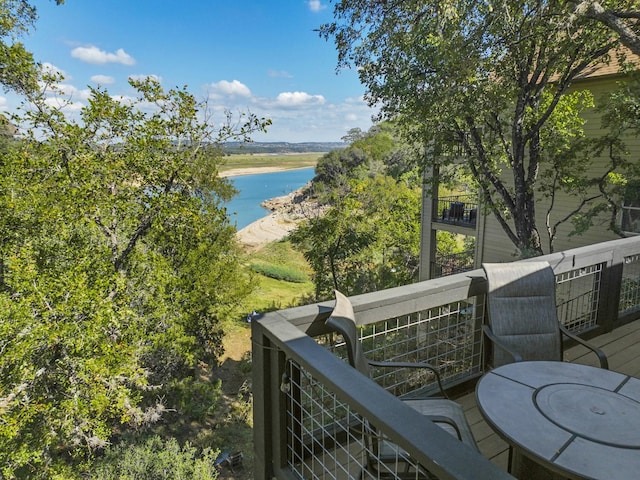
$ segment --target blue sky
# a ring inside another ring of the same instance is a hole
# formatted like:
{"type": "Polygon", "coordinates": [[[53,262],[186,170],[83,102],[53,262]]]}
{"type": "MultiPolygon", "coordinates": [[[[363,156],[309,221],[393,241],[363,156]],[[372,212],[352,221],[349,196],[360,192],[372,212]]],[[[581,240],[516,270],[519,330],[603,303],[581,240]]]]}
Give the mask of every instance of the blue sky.
{"type": "MultiPolygon", "coordinates": [[[[65,90],[79,106],[86,99],[88,85],[106,87],[112,95],[132,95],[127,77],[155,75],[166,88],[186,86],[199,99],[207,98],[215,109],[227,108],[233,112],[248,111],[272,119],[273,123],[267,134],[254,135],[255,141],[338,141],[351,128],[369,129],[373,112],[362,100],[364,89],[353,70],[336,71],[337,55],[333,42],[322,40],[314,30],[332,19],[332,7],[324,0],[189,0],[181,2],[164,0],[68,0],[58,7],[53,0],[33,1],[38,9],[39,19],[33,32],[22,40],[38,61],[56,68],[66,75],[65,90]]],[[[0,101],[5,109],[12,109],[14,101],[8,96],[0,101]]]]}

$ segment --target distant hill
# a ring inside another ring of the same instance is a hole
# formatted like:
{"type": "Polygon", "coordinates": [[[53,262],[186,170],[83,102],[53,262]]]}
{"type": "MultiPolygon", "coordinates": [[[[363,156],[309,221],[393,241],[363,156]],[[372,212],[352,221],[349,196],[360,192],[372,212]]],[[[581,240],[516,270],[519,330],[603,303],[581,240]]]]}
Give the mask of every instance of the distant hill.
{"type": "Polygon", "coordinates": [[[340,142],[305,142],[299,143],[277,142],[253,142],[249,143],[237,142],[228,142],[223,145],[224,152],[228,154],[245,154],[249,153],[264,154],[272,153],[276,154],[291,153],[324,152],[342,148],[346,148],[348,144],[340,142]]]}

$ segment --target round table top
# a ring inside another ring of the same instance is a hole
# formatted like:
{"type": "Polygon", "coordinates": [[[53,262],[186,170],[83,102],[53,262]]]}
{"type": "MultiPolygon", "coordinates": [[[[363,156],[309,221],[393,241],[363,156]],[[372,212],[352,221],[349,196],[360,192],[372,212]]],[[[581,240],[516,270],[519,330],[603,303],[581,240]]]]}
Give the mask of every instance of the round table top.
{"type": "Polygon", "coordinates": [[[478,408],[488,423],[509,443],[521,449],[522,453],[550,469],[577,478],[638,479],[640,470],[640,380],[609,370],[572,363],[538,361],[513,363],[494,369],[481,378],[476,389],[478,408]]]}

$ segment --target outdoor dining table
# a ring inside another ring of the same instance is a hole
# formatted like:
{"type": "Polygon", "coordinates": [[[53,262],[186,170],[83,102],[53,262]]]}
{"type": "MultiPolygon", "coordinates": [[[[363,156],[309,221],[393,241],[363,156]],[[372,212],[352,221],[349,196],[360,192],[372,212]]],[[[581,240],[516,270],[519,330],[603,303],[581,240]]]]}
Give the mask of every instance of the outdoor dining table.
{"type": "Polygon", "coordinates": [[[491,370],[481,378],[476,387],[477,406],[487,423],[512,447],[519,461],[514,461],[513,475],[519,478],[544,478],[538,469],[537,473],[528,472],[533,467],[548,472],[547,478],[632,479],[640,479],[640,380],[614,371],[572,363],[544,361],[529,361],[508,364],[491,370]]]}

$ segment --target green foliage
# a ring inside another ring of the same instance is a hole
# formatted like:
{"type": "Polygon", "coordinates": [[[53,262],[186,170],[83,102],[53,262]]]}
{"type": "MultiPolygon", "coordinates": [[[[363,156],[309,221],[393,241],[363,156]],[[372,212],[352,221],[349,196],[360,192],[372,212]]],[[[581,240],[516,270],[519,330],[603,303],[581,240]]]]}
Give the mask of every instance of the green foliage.
{"type": "Polygon", "coordinates": [[[253,425],[252,408],[252,397],[250,389],[250,384],[245,381],[241,386],[232,403],[229,414],[229,420],[236,423],[253,425]]]}
{"type": "Polygon", "coordinates": [[[312,267],[317,299],[331,298],[333,289],[338,289],[351,295],[409,283],[417,278],[420,231],[420,206],[421,194],[420,185],[410,184],[382,175],[360,179],[354,179],[349,182],[349,191],[337,197],[333,205],[320,217],[310,219],[299,226],[291,235],[291,241],[301,249],[312,267]]]}
{"type": "Polygon", "coordinates": [[[604,215],[608,215],[608,228],[621,236],[625,236],[619,225],[620,207],[624,199],[630,200],[635,193],[631,190],[640,178],[640,163],[638,158],[630,155],[629,145],[636,143],[640,130],[640,77],[636,71],[625,81],[619,82],[617,86],[597,108],[602,115],[603,127],[607,133],[591,142],[590,146],[594,153],[606,159],[606,169],[594,183],[602,197],[590,203],[589,207],[571,219],[574,227],[572,234],[579,234],[586,231],[602,220],[604,215]]]}
{"type": "Polygon", "coordinates": [[[601,1],[577,2],[571,2],[576,8],[576,16],[584,16],[588,18],[594,19],[611,29],[611,34],[618,36],[621,42],[638,56],[640,56],[640,29],[637,22],[638,14],[638,6],[636,0],[599,0],[601,1]]]}
{"type": "Polygon", "coordinates": [[[308,277],[305,273],[298,270],[279,265],[271,264],[252,263],[250,267],[253,271],[270,278],[295,283],[303,283],[308,281],[308,277]]]}
{"type": "Polygon", "coordinates": [[[175,439],[164,440],[157,436],[152,436],[143,443],[123,444],[107,449],[104,457],[98,460],[90,473],[92,479],[97,480],[211,480],[218,478],[218,472],[214,465],[218,452],[208,449],[200,452],[188,443],[181,447],[175,439]]]}
{"type": "Polygon", "coordinates": [[[24,0],[5,0],[0,7],[0,83],[6,89],[11,89],[19,93],[27,93],[37,91],[37,70],[31,53],[27,51],[22,43],[17,40],[29,32],[37,19],[36,8],[24,0]]]}
{"type": "Polygon", "coordinates": [[[200,422],[205,420],[209,416],[214,415],[218,406],[221,393],[221,381],[211,382],[202,380],[191,375],[181,378],[177,378],[171,379],[166,389],[165,403],[170,404],[175,412],[171,414],[178,417],[182,421],[195,421],[200,422]]]}
{"type": "Polygon", "coordinates": [[[334,150],[326,154],[320,158],[316,166],[315,172],[316,174],[313,180],[314,183],[322,183],[333,189],[344,186],[345,181],[353,176],[356,169],[366,163],[367,159],[365,152],[355,147],[350,147],[346,149],[334,150]]]}
{"type": "Polygon", "coordinates": [[[380,174],[389,175],[398,180],[404,175],[417,171],[418,162],[414,151],[405,143],[398,141],[397,127],[391,121],[373,127],[366,134],[356,129],[350,134],[353,136],[351,145],[346,148],[332,151],[320,158],[316,166],[316,175],[313,180],[314,184],[314,193],[324,201],[332,201],[332,196],[339,196],[349,189],[348,183],[350,179],[372,177],[380,174]]]}
{"type": "MultiPolygon", "coordinates": [[[[607,61],[607,53],[618,44],[607,27],[575,12],[574,2],[480,2],[469,0],[446,2],[409,0],[390,4],[386,2],[342,0],[335,3],[334,22],[321,26],[320,35],[336,40],[340,65],[357,68],[369,102],[380,107],[382,118],[392,119],[400,125],[406,138],[427,148],[426,166],[442,167],[463,162],[481,189],[485,205],[491,210],[508,237],[519,250],[542,253],[541,230],[535,215],[536,201],[551,188],[569,188],[570,183],[593,184],[599,179],[578,179],[573,166],[581,162],[581,124],[574,122],[580,110],[588,107],[587,102],[572,102],[567,96],[569,86],[594,61],[607,61]],[[540,180],[549,170],[558,171],[558,182],[540,186],[540,180]]],[[[578,211],[590,201],[585,189],[579,190],[578,211]]]]}
{"type": "MultiPolygon", "coordinates": [[[[34,106],[23,115],[21,123],[32,126],[25,140],[10,146],[0,166],[0,300],[3,316],[0,326],[0,417],[0,477],[46,478],[69,459],[79,462],[105,447],[115,433],[145,428],[161,420],[168,410],[189,407],[178,402],[173,379],[187,377],[199,359],[210,362],[223,352],[220,320],[240,314],[237,308],[252,287],[241,267],[241,254],[235,241],[235,229],[220,206],[234,191],[217,173],[219,151],[208,144],[237,136],[243,137],[266,123],[251,116],[235,130],[230,121],[216,130],[200,119],[197,112],[207,110],[185,90],[164,91],[156,81],[131,82],[140,94],[136,101],[119,102],[102,90],[94,89],[76,121],[49,107],[44,95],[29,97],[34,106]]],[[[44,77],[53,90],[59,79],[44,77]]],[[[205,399],[214,400],[215,392],[201,392],[205,399]]]]}

